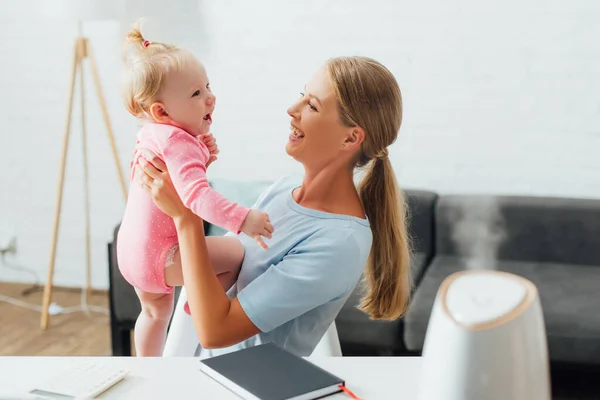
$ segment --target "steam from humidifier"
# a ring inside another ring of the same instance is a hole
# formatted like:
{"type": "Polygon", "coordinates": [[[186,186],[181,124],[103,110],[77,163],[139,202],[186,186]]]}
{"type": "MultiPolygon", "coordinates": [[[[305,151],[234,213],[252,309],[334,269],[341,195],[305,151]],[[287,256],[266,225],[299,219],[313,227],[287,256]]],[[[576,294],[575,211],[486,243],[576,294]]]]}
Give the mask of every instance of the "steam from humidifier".
{"type": "Polygon", "coordinates": [[[450,224],[453,228],[452,237],[461,255],[466,261],[466,269],[495,269],[499,248],[506,236],[504,229],[504,221],[501,215],[499,204],[493,197],[481,196],[467,202],[461,201],[452,211],[449,216],[450,224]]]}

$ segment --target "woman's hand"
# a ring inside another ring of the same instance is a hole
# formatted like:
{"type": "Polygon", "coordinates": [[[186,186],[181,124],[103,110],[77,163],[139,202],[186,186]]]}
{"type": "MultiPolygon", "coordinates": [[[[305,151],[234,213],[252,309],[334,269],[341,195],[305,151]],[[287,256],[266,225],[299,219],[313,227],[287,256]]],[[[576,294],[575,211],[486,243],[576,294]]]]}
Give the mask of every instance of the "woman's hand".
{"type": "Polygon", "coordinates": [[[153,153],[148,151],[144,151],[143,155],[139,157],[136,167],[136,181],[144,190],[148,192],[159,209],[172,218],[175,218],[183,216],[191,211],[185,206],[176,191],[164,162],[153,153]]]}

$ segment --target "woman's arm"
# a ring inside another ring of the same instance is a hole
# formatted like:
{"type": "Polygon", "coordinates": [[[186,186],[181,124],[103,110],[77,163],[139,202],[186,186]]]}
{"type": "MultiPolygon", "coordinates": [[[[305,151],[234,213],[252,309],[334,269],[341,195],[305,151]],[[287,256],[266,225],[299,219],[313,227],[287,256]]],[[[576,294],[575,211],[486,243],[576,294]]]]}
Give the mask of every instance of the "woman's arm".
{"type": "Polygon", "coordinates": [[[226,347],[235,344],[260,332],[247,316],[236,298],[230,301],[214,273],[210,263],[201,219],[191,212],[174,218],[178,234],[183,274],[190,308],[201,345],[206,348],[226,347]]]}
{"type": "Polygon", "coordinates": [[[140,184],[148,191],[159,208],[173,218],[178,234],[183,275],[190,308],[197,334],[201,345],[206,348],[224,347],[238,343],[260,332],[245,313],[237,299],[229,300],[210,263],[203,227],[202,219],[197,216],[183,204],[174,188],[164,164],[156,157],[149,156],[152,166],[142,156],[138,161],[139,167],[136,175],[140,184]]]}

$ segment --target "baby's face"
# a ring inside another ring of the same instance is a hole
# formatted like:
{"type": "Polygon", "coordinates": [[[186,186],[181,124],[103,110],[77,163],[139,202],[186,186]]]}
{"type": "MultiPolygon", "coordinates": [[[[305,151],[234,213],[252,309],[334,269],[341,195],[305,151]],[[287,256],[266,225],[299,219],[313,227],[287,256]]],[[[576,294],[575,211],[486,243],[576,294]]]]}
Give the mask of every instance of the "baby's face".
{"type": "Polygon", "coordinates": [[[169,123],[182,129],[195,136],[203,135],[209,132],[216,99],[210,89],[208,77],[202,64],[194,60],[189,62],[181,71],[176,71],[172,72],[167,76],[162,90],[160,96],[166,112],[170,120],[169,123]]]}

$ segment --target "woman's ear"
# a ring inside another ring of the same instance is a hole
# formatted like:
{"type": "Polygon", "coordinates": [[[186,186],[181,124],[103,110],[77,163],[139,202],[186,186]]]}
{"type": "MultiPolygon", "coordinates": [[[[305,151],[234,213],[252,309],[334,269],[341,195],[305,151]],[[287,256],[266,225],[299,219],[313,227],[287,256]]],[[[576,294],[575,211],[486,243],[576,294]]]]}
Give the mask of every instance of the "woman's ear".
{"type": "Polygon", "coordinates": [[[170,121],[170,117],[165,108],[163,104],[159,102],[156,102],[151,105],[150,109],[150,113],[153,119],[157,122],[159,122],[166,123],[170,121]]]}
{"type": "Polygon", "coordinates": [[[355,148],[355,147],[359,147],[361,145],[365,138],[365,133],[363,129],[357,126],[358,127],[353,127],[352,129],[346,138],[344,143],[344,147],[355,148]]]}

